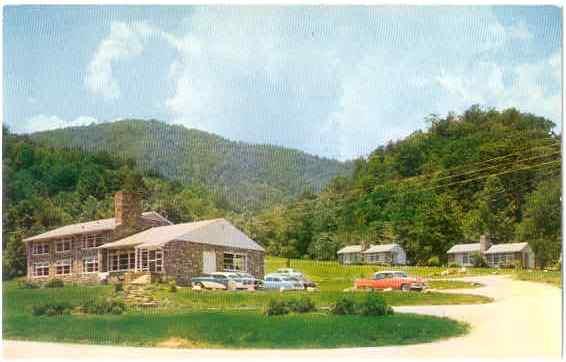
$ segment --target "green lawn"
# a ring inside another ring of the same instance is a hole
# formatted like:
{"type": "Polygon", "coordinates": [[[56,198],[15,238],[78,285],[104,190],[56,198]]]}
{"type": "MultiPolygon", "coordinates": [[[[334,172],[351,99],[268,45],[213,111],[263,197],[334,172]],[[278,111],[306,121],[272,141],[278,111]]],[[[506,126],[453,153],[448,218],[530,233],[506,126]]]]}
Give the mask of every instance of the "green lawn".
{"type": "MultiPolygon", "coordinates": [[[[353,281],[358,278],[369,277],[376,271],[389,270],[398,270],[405,271],[411,276],[417,276],[431,280],[432,279],[443,278],[441,279],[468,276],[502,274],[512,274],[514,270],[500,269],[496,270],[487,268],[466,268],[464,273],[458,268],[432,267],[412,266],[386,266],[364,265],[342,265],[335,261],[319,261],[296,259],[290,259],[290,266],[304,273],[315,282],[319,284],[321,290],[332,291],[340,291],[353,286],[353,281]]],[[[287,259],[276,257],[266,257],[266,273],[272,272],[279,268],[287,267],[287,259]]]]}
{"type": "Polygon", "coordinates": [[[514,273],[514,277],[519,280],[538,282],[550,284],[558,287],[562,287],[562,271],[549,271],[533,270],[531,271],[519,271],[514,273]]]}
{"type": "MultiPolygon", "coordinates": [[[[3,283],[3,328],[4,338],[11,339],[106,344],[141,345],[152,346],[169,345],[171,340],[183,347],[236,348],[312,348],[394,345],[426,342],[463,334],[467,332],[468,326],[452,320],[427,316],[400,314],[382,317],[334,316],[323,311],[306,314],[295,314],[279,317],[265,317],[261,312],[270,298],[291,298],[299,293],[196,292],[180,287],[177,293],[167,292],[166,285],[156,286],[156,293],[172,302],[164,308],[141,311],[132,310],[122,315],[66,315],[58,317],[31,316],[32,305],[47,302],[64,302],[77,305],[89,300],[101,300],[113,294],[112,286],[69,286],[51,289],[19,289],[14,281],[3,283]],[[256,310],[233,311],[229,309],[239,307],[252,308],[256,310]],[[218,308],[223,310],[207,310],[207,308],[218,308]]],[[[396,305],[448,303],[454,302],[453,296],[439,293],[395,293],[383,293],[389,303],[396,305]]],[[[329,305],[341,292],[310,294],[319,307],[329,305]]],[[[469,296],[461,296],[460,302],[478,302],[469,296]]],[[[362,298],[365,293],[351,293],[356,298],[362,298]]]]}

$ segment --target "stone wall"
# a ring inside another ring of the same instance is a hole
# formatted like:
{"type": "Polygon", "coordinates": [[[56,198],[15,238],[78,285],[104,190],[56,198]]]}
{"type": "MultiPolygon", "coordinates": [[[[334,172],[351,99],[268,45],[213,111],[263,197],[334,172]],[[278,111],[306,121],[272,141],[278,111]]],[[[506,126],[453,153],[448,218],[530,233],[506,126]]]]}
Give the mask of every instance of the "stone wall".
{"type": "Polygon", "coordinates": [[[178,285],[190,285],[190,281],[193,276],[197,276],[203,274],[203,252],[208,251],[215,252],[216,256],[216,271],[223,271],[224,252],[229,252],[247,254],[246,263],[246,271],[258,278],[263,278],[264,274],[264,252],[237,248],[231,248],[185,241],[175,240],[168,243],[163,247],[164,255],[164,271],[167,277],[175,280],[178,285]]]}

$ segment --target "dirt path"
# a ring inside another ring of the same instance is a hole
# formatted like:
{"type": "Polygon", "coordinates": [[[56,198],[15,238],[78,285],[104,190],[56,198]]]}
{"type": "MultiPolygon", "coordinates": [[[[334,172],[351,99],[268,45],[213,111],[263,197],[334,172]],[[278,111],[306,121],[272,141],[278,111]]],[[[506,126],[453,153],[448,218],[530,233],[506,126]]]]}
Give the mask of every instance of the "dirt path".
{"type": "Polygon", "coordinates": [[[423,357],[427,358],[448,357],[468,358],[473,357],[508,357],[531,358],[536,357],[559,358],[561,354],[561,316],[562,310],[561,299],[562,289],[543,284],[512,280],[508,277],[494,276],[465,278],[461,280],[476,281],[486,285],[482,288],[449,291],[481,294],[494,298],[494,303],[473,305],[402,307],[394,308],[399,312],[411,312],[443,316],[467,322],[473,327],[468,335],[432,343],[404,346],[317,350],[221,350],[118,347],[14,341],[4,341],[4,358],[100,359],[174,359],[209,360],[232,358],[244,359],[248,361],[265,361],[271,358],[284,359],[297,358],[301,359],[324,358],[347,360],[353,356],[365,360],[387,357],[412,358],[423,357]]]}

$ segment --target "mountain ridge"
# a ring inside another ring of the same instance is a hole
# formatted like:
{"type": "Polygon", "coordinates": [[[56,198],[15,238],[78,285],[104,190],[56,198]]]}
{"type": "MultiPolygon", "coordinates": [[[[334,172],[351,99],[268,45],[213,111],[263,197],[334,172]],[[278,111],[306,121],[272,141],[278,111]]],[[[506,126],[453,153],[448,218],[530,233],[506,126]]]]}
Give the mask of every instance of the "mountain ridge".
{"type": "Polygon", "coordinates": [[[173,125],[154,119],[124,119],[109,123],[92,124],[87,126],[71,127],[33,133],[29,135],[32,140],[52,146],[78,148],[88,151],[106,151],[121,157],[134,160],[137,167],[146,172],[159,174],[169,179],[185,183],[196,183],[204,185],[220,198],[224,198],[234,210],[240,211],[261,209],[283,201],[292,199],[307,191],[318,192],[335,176],[347,176],[353,172],[353,162],[349,161],[344,162],[306,153],[300,150],[269,144],[256,144],[230,140],[216,134],[179,125],[173,125]]]}

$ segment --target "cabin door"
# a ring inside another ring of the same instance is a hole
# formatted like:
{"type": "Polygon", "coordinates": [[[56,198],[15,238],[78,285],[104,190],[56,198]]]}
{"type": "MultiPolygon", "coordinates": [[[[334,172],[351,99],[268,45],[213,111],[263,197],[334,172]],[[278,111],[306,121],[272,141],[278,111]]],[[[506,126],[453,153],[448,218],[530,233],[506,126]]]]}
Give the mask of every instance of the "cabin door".
{"type": "Polygon", "coordinates": [[[209,273],[216,272],[216,253],[213,251],[203,251],[203,273],[209,273]]]}

